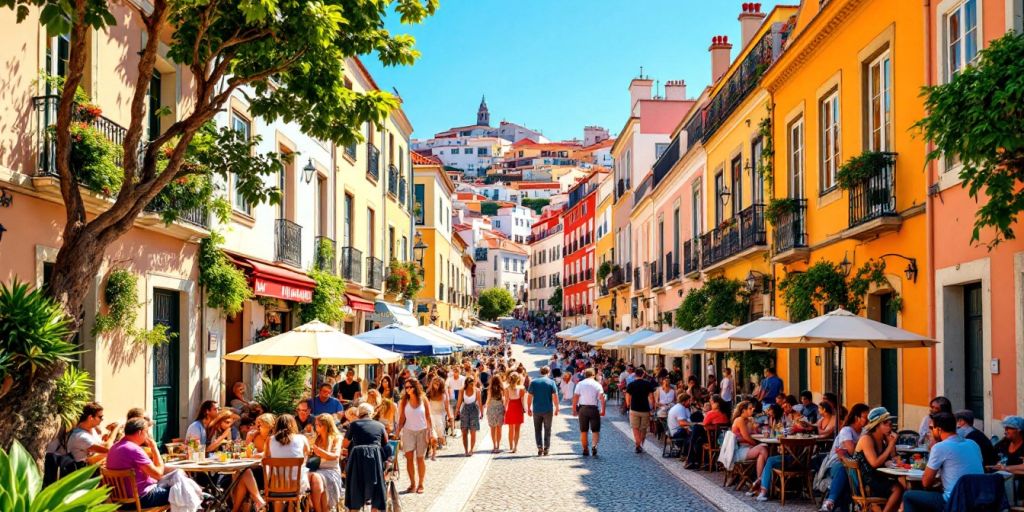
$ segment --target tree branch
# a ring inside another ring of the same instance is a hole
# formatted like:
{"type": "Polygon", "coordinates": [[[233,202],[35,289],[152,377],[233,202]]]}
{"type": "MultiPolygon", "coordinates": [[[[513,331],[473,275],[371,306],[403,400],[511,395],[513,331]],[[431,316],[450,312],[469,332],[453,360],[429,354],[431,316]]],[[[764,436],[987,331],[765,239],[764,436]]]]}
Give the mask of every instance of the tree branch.
{"type": "Polygon", "coordinates": [[[84,205],[78,185],[78,181],[70,167],[71,141],[70,129],[75,101],[75,94],[83,79],[87,50],[86,40],[89,28],[85,21],[86,4],[88,0],[75,0],[74,6],[75,14],[71,32],[67,74],[58,104],[54,144],[56,145],[56,165],[59,178],[61,193],[66,209],[66,222],[63,235],[65,240],[75,238],[86,222],[84,205]]]}

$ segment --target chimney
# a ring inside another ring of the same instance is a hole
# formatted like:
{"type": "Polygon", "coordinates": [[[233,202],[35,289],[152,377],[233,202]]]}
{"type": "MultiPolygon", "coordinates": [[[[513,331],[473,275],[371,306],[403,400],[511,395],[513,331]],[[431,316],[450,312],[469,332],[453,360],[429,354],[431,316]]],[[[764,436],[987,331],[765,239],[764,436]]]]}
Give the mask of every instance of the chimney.
{"type": "Polygon", "coordinates": [[[709,50],[711,58],[712,84],[716,83],[725,73],[729,68],[731,61],[731,50],[732,46],[728,41],[727,36],[721,35],[719,36],[714,36],[709,50]]]}
{"type": "Polygon", "coordinates": [[[629,86],[630,98],[630,107],[631,115],[638,115],[637,104],[638,100],[651,99],[652,97],[652,80],[644,77],[635,78],[631,81],[629,86]]]}
{"type": "Polygon", "coordinates": [[[765,19],[766,14],[761,11],[761,3],[742,3],[742,12],[738,17],[741,27],[741,48],[745,48],[752,39],[765,19]]]}
{"type": "Polygon", "coordinates": [[[677,101],[686,99],[686,85],[684,80],[671,80],[666,82],[665,87],[665,100],[675,100],[677,101]]]}

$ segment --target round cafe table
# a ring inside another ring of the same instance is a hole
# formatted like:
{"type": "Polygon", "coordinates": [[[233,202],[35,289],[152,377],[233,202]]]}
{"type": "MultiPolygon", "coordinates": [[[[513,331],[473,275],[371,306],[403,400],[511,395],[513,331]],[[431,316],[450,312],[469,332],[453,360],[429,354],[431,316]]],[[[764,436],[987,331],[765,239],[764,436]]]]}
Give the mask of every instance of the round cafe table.
{"type": "Polygon", "coordinates": [[[239,480],[238,475],[244,471],[260,464],[260,459],[254,458],[234,459],[223,462],[211,458],[200,461],[184,460],[164,463],[166,468],[181,470],[189,474],[198,482],[208,484],[203,487],[208,489],[215,500],[204,510],[219,511],[229,511],[228,499],[239,480]],[[216,474],[231,475],[231,481],[225,488],[221,488],[212,477],[216,474]],[[199,481],[201,476],[204,481],[199,481]]]}

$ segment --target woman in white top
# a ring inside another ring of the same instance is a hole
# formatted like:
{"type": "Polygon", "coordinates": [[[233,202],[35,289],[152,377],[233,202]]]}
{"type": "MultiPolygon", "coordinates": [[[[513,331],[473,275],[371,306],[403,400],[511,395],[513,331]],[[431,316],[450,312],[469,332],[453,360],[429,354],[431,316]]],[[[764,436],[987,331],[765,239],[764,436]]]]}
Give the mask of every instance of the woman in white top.
{"type": "MultiPolygon", "coordinates": [[[[310,475],[306,466],[305,461],[311,452],[309,441],[304,435],[300,434],[294,417],[288,414],[283,414],[277,420],[274,435],[267,442],[267,448],[263,451],[270,458],[302,458],[300,485],[300,491],[305,492],[311,489],[314,496],[319,496],[323,491],[323,484],[320,476],[315,474],[310,475]]],[[[320,509],[319,504],[314,502],[314,511],[319,512],[326,512],[320,509]]]]}
{"type": "Polygon", "coordinates": [[[405,380],[402,397],[398,409],[399,416],[397,433],[407,460],[407,468],[410,484],[406,492],[415,492],[420,494],[424,493],[424,482],[426,466],[425,458],[430,442],[435,438],[434,434],[431,416],[428,412],[427,397],[419,381],[414,379],[405,380]],[[417,480],[417,469],[419,476],[417,480]]]}
{"type": "Polygon", "coordinates": [[[658,409],[657,411],[658,417],[667,417],[668,411],[675,403],[676,396],[676,392],[672,387],[669,379],[664,377],[661,381],[661,385],[658,390],[658,409]]]}
{"type": "Polygon", "coordinates": [[[316,440],[310,449],[314,455],[319,456],[321,461],[314,475],[320,477],[323,482],[323,492],[311,496],[315,507],[319,504],[320,510],[327,511],[334,510],[343,497],[343,481],[339,464],[342,446],[342,436],[338,430],[333,416],[328,414],[320,414],[315,421],[316,440]]]}

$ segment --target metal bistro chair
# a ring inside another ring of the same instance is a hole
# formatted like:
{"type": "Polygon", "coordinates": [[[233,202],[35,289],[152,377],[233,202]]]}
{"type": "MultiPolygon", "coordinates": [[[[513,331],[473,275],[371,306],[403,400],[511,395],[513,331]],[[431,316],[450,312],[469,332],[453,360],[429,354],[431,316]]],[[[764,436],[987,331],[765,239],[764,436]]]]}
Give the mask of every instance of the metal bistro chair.
{"type": "Polygon", "coordinates": [[[302,469],[304,462],[304,458],[263,458],[262,465],[264,476],[264,498],[271,509],[278,510],[273,505],[279,503],[285,504],[283,510],[287,512],[302,510],[305,496],[301,489],[302,469]]]}
{"type": "Polygon", "coordinates": [[[882,511],[888,499],[885,498],[869,496],[865,490],[863,484],[863,480],[859,466],[855,460],[845,457],[841,457],[841,462],[843,465],[849,481],[851,492],[851,497],[855,510],[871,512],[882,511]]]}
{"type": "Polygon", "coordinates": [[[780,467],[772,470],[771,485],[772,490],[778,489],[780,493],[780,505],[784,506],[786,497],[786,481],[792,479],[798,479],[803,481],[803,487],[797,487],[801,492],[805,489],[810,500],[815,501],[812,484],[813,476],[811,469],[811,461],[817,445],[817,440],[813,438],[800,439],[784,438],[780,441],[782,459],[780,467]]]}
{"type": "Polygon", "coordinates": [[[123,510],[125,506],[134,505],[135,512],[163,512],[169,510],[169,506],[160,506],[147,508],[143,509],[139,500],[138,489],[136,485],[135,472],[133,469],[118,470],[111,470],[101,466],[101,484],[111,489],[107,502],[119,505],[123,510]]]}
{"type": "Polygon", "coordinates": [[[720,440],[723,433],[729,429],[729,424],[719,424],[714,426],[711,430],[706,431],[707,441],[703,444],[704,460],[704,464],[709,472],[715,472],[719,464],[717,460],[720,452],[720,440]]]}

